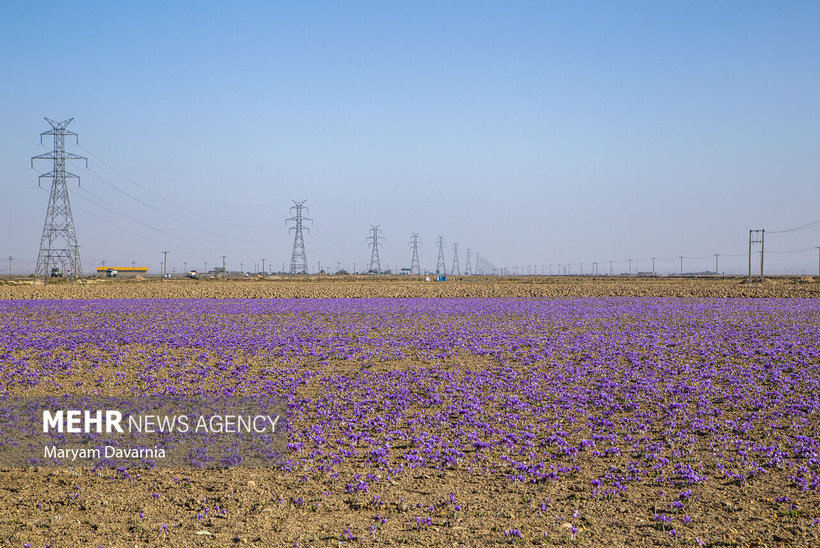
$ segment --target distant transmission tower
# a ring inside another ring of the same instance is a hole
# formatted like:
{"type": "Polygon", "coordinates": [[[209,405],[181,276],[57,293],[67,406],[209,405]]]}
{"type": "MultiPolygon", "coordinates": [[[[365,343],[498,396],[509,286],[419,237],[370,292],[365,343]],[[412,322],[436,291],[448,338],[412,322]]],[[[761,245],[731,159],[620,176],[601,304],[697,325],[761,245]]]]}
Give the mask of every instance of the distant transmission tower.
{"type": "Polygon", "coordinates": [[[45,117],[53,129],[41,134],[41,145],[43,136],[48,135],[53,136],[54,147],[52,152],[36,156],[31,159],[32,168],[34,159],[42,159],[53,160],[53,168],[51,172],[39,176],[38,185],[40,180],[47,177],[52,179],[50,196],[42,234],[35,275],[42,275],[47,282],[53,268],[70,272],[73,280],[82,272],[79,250],[73,219],[66,180],[68,178],[76,178],[79,185],[79,177],[65,170],[66,159],[81,159],[87,162],[87,158],[71,153],[65,153],[64,140],[66,135],[74,136],[78,143],[77,133],[65,130],[74,118],[57,123],[45,117]]]}
{"type": "Polygon", "coordinates": [[[312,221],[312,219],[303,216],[302,209],[309,210],[305,205],[306,199],[300,202],[293,201],[294,205],[289,210],[296,210],[296,214],[292,217],[286,219],[286,222],[290,221],[295,222],[295,226],[290,227],[289,230],[295,232],[290,268],[290,275],[303,274],[308,274],[308,265],[305,248],[303,234],[303,230],[310,230],[303,227],[303,221],[312,221]]]}
{"type": "Polygon", "coordinates": [[[465,269],[464,274],[466,275],[470,275],[472,270],[471,263],[471,250],[469,247],[466,252],[466,256],[467,256],[465,269]]]}
{"type": "Polygon", "coordinates": [[[458,258],[458,252],[459,248],[458,243],[453,243],[453,258],[452,263],[451,274],[456,275],[461,275],[459,263],[458,258]]]}
{"type": "Polygon", "coordinates": [[[439,236],[437,240],[438,252],[438,256],[436,268],[436,274],[446,275],[446,266],[445,262],[444,251],[445,241],[443,236],[439,236]]]}
{"type": "Polygon", "coordinates": [[[378,247],[379,249],[380,241],[385,239],[379,235],[379,225],[371,225],[370,234],[366,239],[371,243],[371,257],[368,272],[371,273],[377,274],[381,273],[380,261],[378,247]]]}
{"type": "Polygon", "coordinates": [[[421,272],[418,255],[418,247],[421,243],[418,233],[413,233],[412,232],[410,246],[411,244],[413,249],[410,269],[410,273],[416,275],[420,275],[421,272]]]}

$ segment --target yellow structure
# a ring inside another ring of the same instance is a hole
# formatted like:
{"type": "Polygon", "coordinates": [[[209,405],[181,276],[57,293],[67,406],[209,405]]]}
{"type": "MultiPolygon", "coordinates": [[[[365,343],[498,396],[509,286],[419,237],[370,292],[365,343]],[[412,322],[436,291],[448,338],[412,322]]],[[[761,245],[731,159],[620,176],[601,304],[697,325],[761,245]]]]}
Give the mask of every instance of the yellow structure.
{"type": "Polygon", "coordinates": [[[98,266],[96,269],[97,275],[101,275],[104,276],[109,270],[113,270],[117,272],[117,275],[147,275],[148,271],[148,267],[129,267],[107,266],[98,266]]]}

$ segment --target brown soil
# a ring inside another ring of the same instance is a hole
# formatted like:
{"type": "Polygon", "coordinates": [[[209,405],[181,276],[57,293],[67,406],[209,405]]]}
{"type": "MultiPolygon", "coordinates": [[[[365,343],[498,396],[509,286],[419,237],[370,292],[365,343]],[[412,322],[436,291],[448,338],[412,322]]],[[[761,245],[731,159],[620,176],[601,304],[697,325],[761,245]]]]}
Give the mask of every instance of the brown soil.
{"type": "MultiPolygon", "coordinates": [[[[367,494],[345,494],[344,484],[359,468],[359,463],[346,463],[339,471],[339,480],[321,475],[305,481],[299,471],[244,469],[200,472],[187,469],[132,472],[128,479],[114,471],[93,472],[83,468],[0,469],[0,543],[4,546],[198,546],[297,546],[389,545],[428,546],[545,545],[575,544],[589,546],[697,545],[696,537],[713,546],[820,546],[820,526],[809,524],[809,518],[820,518],[820,501],[816,492],[799,493],[790,488],[790,502],[777,502],[789,480],[777,471],[743,486],[720,481],[696,491],[687,509],[694,525],[675,536],[651,518],[675,499],[650,485],[633,486],[625,497],[590,498],[588,485],[598,474],[580,462],[580,472],[561,481],[535,484],[512,483],[501,474],[473,474],[463,469],[410,471],[396,478],[372,481],[367,494]],[[432,515],[432,524],[417,524],[415,517],[432,515]],[[378,514],[388,520],[368,533],[378,514]],[[521,532],[523,539],[503,534],[512,528],[521,532]],[[452,493],[461,510],[447,503],[452,493]],[[209,507],[207,516],[194,517],[209,507]],[[344,537],[347,529],[356,538],[344,537]]],[[[104,298],[449,297],[684,296],[688,297],[820,297],[818,280],[778,279],[750,285],[739,280],[639,279],[541,279],[525,280],[474,279],[441,283],[398,280],[261,280],[257,281],[105,280],[89,285],[0,285],[0,299],[104,298]]],[[[121,393],[115,384],[115,370],[90,369],[73,372],[70,379],[108,394],[121,393]]],[[[379,368],[416,368],[430,365],[406,360],[380,363],[379,368]]],[[[485,367],[472,356],[453,367],[468,369],[485,367]]],[[[691,455],[694,460],[710,458],[704,447],[691,455]]],[[[628,458],[612,457],[612,466],[624,466],[628,458]]],[[[122,348],[123,353],[138,354],[146,349],[122,348]]],[[[306,385],[305,396],[323,388],[306,385]]]]}
{"type": "Polygon", "coordinates": [[[781,277],[749,282],[744,278],[700,278],[584,277],[526,277],[512,278],[484,277],[453,277],[446,282],[426,282],[419,278],[399,277],[314,277],[294,279],[271,276],[237,280],[205,279],[201,280],[159,279],[116,279],[94,278],[72,285],[67,279],[43,285],[41,280],[34,284],[29,280],[15,281],[0,285],[0,299],[215,298],[438,298],[493,297],[523,298],[600,297],[622,296],[629,297],[687,297],[820,298],[820,278],[802,277],[781,277]]]}

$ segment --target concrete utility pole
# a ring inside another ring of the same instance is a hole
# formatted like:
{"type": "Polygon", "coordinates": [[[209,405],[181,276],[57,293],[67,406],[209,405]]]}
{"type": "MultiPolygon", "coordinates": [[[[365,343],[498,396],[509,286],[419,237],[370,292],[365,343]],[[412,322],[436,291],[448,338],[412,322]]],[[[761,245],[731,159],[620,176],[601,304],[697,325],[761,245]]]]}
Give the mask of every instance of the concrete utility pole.
{"type": "Polygon", "coordinates": [[[613,276],[613,262],[611,259],[609,262],[610,267],[609,271],[609,275],[612,276],[613,276]]]}
{"type": "Polygon", "coordinates": [[[820,277],[820,246],[817,247],[818,251],[818,277],[820,277]]]}
{"type": "Polygon", "coordinates": [[[221,256],[222,260],[222,272],[223,276],[226,275],[226,256],[221,256]]]}
{"type": "Polygon", "coordinates": [[[718,264],[718,260],[719,254],[714,254],[715,258],[715,275],[716,277],[719,275],[718,264]]]}
{"type": "Polygon", "coordinates": [[[244,274],[244,264],[242,261],[240,264],[240,273],[243,274],[244,274]]]}
{"type": "Polygon", "coordinates": [[[760,244],[761,251],[760,264],[760,280],[763,281],[764,255],[764,243],[765,229],[750,229],[749,234],[748,270],[748,280],[751,281],[751,266],[752,244],[760,244]]]}
{"type": "Polygon", "coordinates": [[[680,274],[682,277],[683,273],[683,262],[684,256],[679,256],[680,262],[680,274]]]}
{"type": "Polygon", "coordinates": [[[656,258],[654,257],[651,258],[652,262],[652,276],[654,279],[655,275],[655,264],[656,258]]]}
{"type": "Polygon", "coordinates": [[[267,274],[265,266],[265,262],[268,260],[266,258],[262,258],[261,260],[262,264],[262,271],[263,275],[265,275],[267,274]]]}
{"type": "Polygon", "coordinates": [[[355,261],[353,264],[353,274],[355,275],[357,273],[356,270],[357,264],[355,261]]]}
{"type": "Polygon", "coordinates": [[[818,277],[820,277],[820,246],[817,247],[818,251],[818,277]]]}
{"type": "Polygon", "coordinates": [[[187,266],[187,261],[184,261],[184,270],[187,274],[188,271],[187,266]]]}
{"type": "Polygon", "coordinates": [[[631,259],[628,259],[629,265],[629,274],[631,277],[632,273],[632,263],[633,259],[629,258],[631,259]]]}
{"type": "Polygon", "coordinates": [[[9,265],[9,276],[12,276],[12,265],[13,257],[11,256],[8,257],[9,265]]]}
{"type": "Polygon", "coordinates": [[[164,277],[167,272],[167,253],[168,255],[169,251],[163,251],[164,258],[163,261],[163,275],[164,277]]]}
{"type": "Polygon", "coordinates": [[[321,274],[321,262],[319,261],[317,261],[317,275],[321,274]]]}

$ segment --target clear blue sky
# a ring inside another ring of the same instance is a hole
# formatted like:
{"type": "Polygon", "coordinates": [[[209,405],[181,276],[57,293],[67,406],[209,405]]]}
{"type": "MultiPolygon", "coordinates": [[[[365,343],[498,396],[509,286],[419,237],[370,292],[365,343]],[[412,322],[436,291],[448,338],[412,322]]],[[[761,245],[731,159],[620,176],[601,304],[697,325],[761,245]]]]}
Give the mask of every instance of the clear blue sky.
{"type": "MultiPolygon", "coordinates": [[[[292,199],[307,200],[315,222],[306,240],[310,266],[363,268],[370,257],[365,238],[371,223],[383,228],[382,266],[410,266],[410,232],[422,235],[422,267],[435,268],[437,235],[478,252],[499,266],[602,263],[624,272],[631,257],[636,270],[649,270],[654,255],[658,271],[678,271],[680,255],[687,256],[685,270],[713,269],[711,254],[745,254],[749,228],[784,229],[820,219],[820,5],[816,2],[257,2],[52,2],[3,4],[0,30],[0,257],[15,256],[15,271],[30,272],[34,267],[49,190],[37,188],[37,174],[51,170],[46,161],[29,168],[29,157],[45,152],[38,135],[49,128],[43,118],[71,118],[81,143],[66,148],[90,159],[72,166],[83,186],[70,186],[85,272],[101,264],[147,264],[154,272],[169,249],[169,268],[214,266],[227,254],[229,267],[250,269],[263,257],[277,269],[289,261],[292,241],[284,221],[292,199]]],[[[805,252],[766,255],[772,272],[816,272],[820,227],[768,237],[767,249],[805,252]]],[[[720,270],[745,270],[746,257],[723,257],[720,270]]]]}

